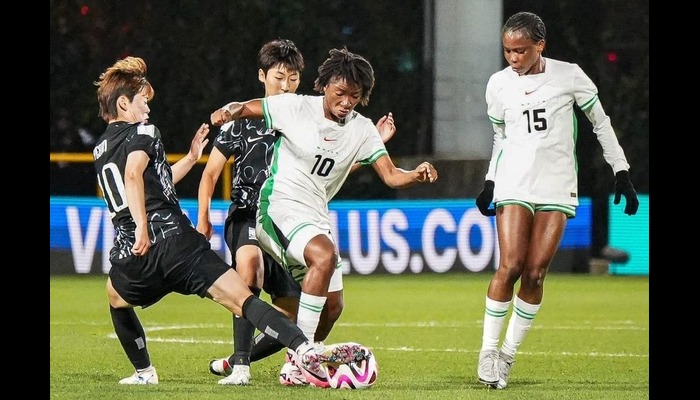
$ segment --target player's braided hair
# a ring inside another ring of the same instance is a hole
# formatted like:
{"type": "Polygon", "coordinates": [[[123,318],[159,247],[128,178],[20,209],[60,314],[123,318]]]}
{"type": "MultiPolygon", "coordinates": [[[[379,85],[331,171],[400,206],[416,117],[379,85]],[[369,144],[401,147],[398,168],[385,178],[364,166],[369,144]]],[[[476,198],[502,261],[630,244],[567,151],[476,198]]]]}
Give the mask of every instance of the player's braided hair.
{"type": "Polygon", "coordinates": [[[341,49],[333,49],[329,51],[329,56],[318,69],[318,76],[314,83],[314,90],[323,93],[325,88],[331,80],[338,79],[344,80],[349,84],[354,84],[360,86],[362,93],[360,104],[367,105],[375,82],[374,73],[372,66],[364,57],[350,52],[345,46],[341,49]]]}
{"type": "Polygon", "coordinates": [[[149,100],[153,98],[155,93],[153,88],[146,77],[147,67],[145,61],[138,57],[128,56],[123,59],[119,60],[101,74],[98,81],[93,83],[98,86],[97,93],[98,102],[100,107],[99,115],[103,120],[108,121],[118,116],[117,109],[117,99],[124,94],[130,101],[137,94],[145,90],[144,94],[149,100]]]}
{"type": "Polygon", "coordinates": [[[501,30],[501,34],[508,32],[514,32],[518,31],[536,43],[546,39],[546,28],[544,23],[538,15],[530,12],[519,12],[509,17],[501,30]]]}

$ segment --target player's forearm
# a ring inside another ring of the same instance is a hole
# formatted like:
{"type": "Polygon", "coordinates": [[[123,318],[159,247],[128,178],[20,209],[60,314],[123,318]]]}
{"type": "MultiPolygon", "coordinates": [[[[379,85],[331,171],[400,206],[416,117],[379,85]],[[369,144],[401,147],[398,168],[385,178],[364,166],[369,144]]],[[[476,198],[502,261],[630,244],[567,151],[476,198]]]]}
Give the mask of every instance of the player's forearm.
{"type": "Polygon", "coordinates": [[[198,189],[198,221],[210,221],[210,216],[211,201],[213,194],[217,179],[208,174],[203,174],[198,189]]]}
{"type": "Polygon", "coordinates": [[[173,175],[173,183],[176,184],[189,173],[189,172],[196,163],[197,160],[192,158],[188,155],[177,162],[171,166],[171,168],[173,175]]]}
{"type": "Polygon", "coordinates": [[[613,173],[617,173],[621,170],[627,170],[630,168],[623,150],[619,143],[617,136],[613,128],[609,117],[605,112],[599,100],[584,112],[592,124],[594,132],[603,150],[603,156],[606,161],[613,169],[613,173]]]}
{"type": "Polygon", "coordinates": [[[263,118],[262,99],[254,99],[243,102],[231,102],[213,112],[210,117],[211,121],[213,125],[220,126],[230,121],[245,118],[263,118]]]}
{"type": "Polygon", "coordinates": [[[407,188],[414,185],[414,184],[422,182],[421,177],[421,173],[416,170],[409,171],[402,168],[397,167],[392,173],[387,175],[384,181],[386,185],[393,189],[400,189],[407,188]]]}
{"type": "Polygon", "coordinates": [[[141,175],[127,173],[125,180],[125,189],[127,202],[131,216],[137,226],[145,226],[147,223],[147,218],[145,206],[145,197],[144,182],[141,175]]]}
{"type": "Polygon", "coordinates": [[[487,172],[484,180],[494,180],[497,161],[499,156],[502,149],[502,145],[504,136],[505,136],[504,131],[505,126],[501,124],[493,124],[492,126],[494,131],[492,152],[487,172]]]}

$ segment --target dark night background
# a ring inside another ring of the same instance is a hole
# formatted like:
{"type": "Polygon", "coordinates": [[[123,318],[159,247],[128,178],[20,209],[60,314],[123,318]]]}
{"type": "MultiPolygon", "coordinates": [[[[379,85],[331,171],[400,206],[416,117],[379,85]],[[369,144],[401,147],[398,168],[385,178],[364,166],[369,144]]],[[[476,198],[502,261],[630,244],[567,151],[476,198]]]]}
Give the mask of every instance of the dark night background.
{"type": "MultiPolygon", "coordinates": [[[[377,80],[370,104],[359,111],[374,120],[391,109],[396,117],[400,135],[386,145],[393,158],[431,156],[432,126],[432,68],[425,44],[424,15],[432,0],[334,0],[160,1],[50,0],[50,152],[91,152],[95,140],[106,126],[99,117],[94,82],[103,70],[125,55],[137,55],[147,60],[149,78],[155,89],[150,121],[160,128],[168,153],[185,153],[197,126],[208,121],[211,110],[231,100],[244,100],[265,94],[257,78],[256,54],[263,42],[280,37],[292,39],[304,54],[306,66],[298,92],[311,94],[317,66],[327,57],[329,49],[345,46],[371,60],[377,80]]],[[[599,95],[628,158],[632,180],[639,193],[649,193],[649,1],[599,0],[585,1],[503,0],[503,21],[517,11],[532,11],[541,16],[547,27],[546,56],[579,64],[598,86],[599,95]]],[[[614,179],[586,117],[579,112],[578,154],[580,195],[594,200],[594,220],[605,221],[608,195],[612,193],[614,179]]],[[[96,195],[96,185],[92,163],[50,163],[50,195],[96,195]]],[[[347,185],[337,198],[392,197],[388,189],[369,190],[363,185],[347,185]]],[[[180,198],[195,198],[201,165],[177,186],[180,198]]],[[[606,238],[594,233],[596,242],[606,238]]]]}

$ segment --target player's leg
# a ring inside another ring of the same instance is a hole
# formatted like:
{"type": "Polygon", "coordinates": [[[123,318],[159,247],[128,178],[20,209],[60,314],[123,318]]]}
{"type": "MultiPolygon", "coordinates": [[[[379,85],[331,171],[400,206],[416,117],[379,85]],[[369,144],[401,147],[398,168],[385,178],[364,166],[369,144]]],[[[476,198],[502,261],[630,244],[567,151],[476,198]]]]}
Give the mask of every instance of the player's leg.
{"type": "MultiPolygon", "coordinates": [[[[288,353],[297,366],[301,367],[306,378],[317,386],[328,387],[327,372],[321,363],[326,362],[349,362],[356,349],[348,346],[333,354],[325,354],[316,350],[312,342],[308,340],[303,332],[288,318],[274,307],[253,295],[237,272],[228,266],[214,251],[210,249],[200,256],[192,277],[187,284],[186,293],[195,293],[203,297],[207,297],[222,305],[234,314],[241,315],[252,322],[257,329],[275,336],[288,349],[288,353]],[[218,276],[203,294],[201,288],[206,287],[206,282],[218,276]]],[[[201,235],[202,240],[207,240],[201,235]]]]}
{"type": "Polygon", "coordinates": [[[336,322],[340,317],[344,308],[343,289],[343,279],[342,264],[338,256],[338,262],[334,272],[330,280],[326,304],[324,308],[316,331],[315,338],[315,342],[322,342],[326,340],[336,322]]]}
{"type": "Polygon", "coordinates": [[[213,250],[204,236],[193,229],[189,232],[174,236],[183,238],[162,255],[163,263],[173,265],[165,273],[171,285],[169,291],[184,294],[195,294],[201,297],[209,298],[223,306],[233,314],[242,316],[251,321],[256,328],[276,336],[281,343],[290,349],[305,370],[320,373],[317,362],[325,356],[316,353],[312,342],[307,340],[302,331],[288,318],[269,304],[254,296],[238,273],[233,269],[213,250]]]}
{"type": "Polygon", "coordinates": [[[519,278],[524,266],[529,244],[529,236],[535,207],[527,203],[518,203],[505,205],[500,202],[497,211],[497,225],[500,254],[498,262],[498,268],[490,281],[485,302],[485,310],[483,323],[482,342],[478,360],[477,373],[479,382],[489,385],[495,385],[499,382],[498,361],[498,348],[501,332],[508,313],[515,284],[519,278]]]}
{"type": "MultiPolygon", "coordinates": [[[[308,339],[314,338],[319,322],[321,313],[326,303],[329,282],[337,264],[336,248],[330,236],[330,223],[323,227],[301,222],[297,219],[287,219],[288,213],[283,213],[277,216],[279,220],[283,222],[283,226],[279,226],[273,221],[274,217],[270,214],[260,214],[256,228],[259,242],[262,248],[291,273],[295,280],[302,280],[302,292],[299,299],[299,308],[297,316],[297,324],[302,330],[308,339]]],[[[328,385],[325,374],[324,376],[306,376],[310,383],[317,385],[328,385]]],[[[355,353],[352,348],[348,353],[325,355],[337,359],[347,358],[355,353]]],[[[319,346],[318,351],[325,351],[324,346],[319,346]]],[[[309,220],[318,220],[313,217],[309,220]]]]}
{"type": "MultiPolygon", "coordinates": [[[[302,290],[297,317],[297,324],[310,340],[314,340],[317,327],[328,296],[328,287],[338,261],[335,245],[327,234],[317,234],[308,241],[302,253],[308,269],[302,281],[302,290]]],[[[292,241],[290,248],[294,245],[292,241]]]]}
{"type": "MultiPolygon", "coordinates": [[[[207,290],[208,296],[234,313],[240,312],[245,318],[250,320],[260,331],[268,332],[276,336],[278,340],[288,348],[288,354],[295,365],[300,367],[307,381],[319,387],[328,387],[327,370],[322,364],[326,362],[345,363],[354,361],[359,348],[357,344],[349,343],[340,348],[334,348],[332,352],[326,352],[322,349],[317,349],[314,345],[294,323],[283,314],[248,291],[243,281],[232,268],[225,273],[207,290]]],[[[218,257],[213,251],[214,256],[218,257]]]]}
{"type": "MultiPolygon", "coordinates": [[[[263,279],[262,252],[259,248],[255,234],[255,215],[247,209],[236,209],[232,206],[233,210],[229,215],[225,223],[225,233],[227,245],[234,255],[233,266],[246,283],[249,289],[256,297],[260,296],[263,279]]],[[[256,329],[249,320],[233,314],[233,340],[234,350],[228,359],[212,360],[209,366],[210,372],[219,375],[229,375],[218,381],[219,384],[230,385],[245,385],[249,383],[251,377],[250,366],[250,355],[253,344],[253,337],[256,329]]]]}
{"type": "Polygon", "coordinates": [[[320,226],[304,221],[322,221],[327,217],[319,213],[315,215],[294,219],[289,218],[288,210],[274,214],[268,210],[267,214],[260,213],[256,227],[256,231],[260,245],[263,249],[288,270],[296,280],[301,280],[302,290],[299,302],[299,310],[297,316],[297,323],[309,340],[313,340],[327,296],[329,282],[337,264],[336,247],[330,235],[330,220],[320,226]]]}
{"type": "Polygon", "coordinates": [[[124,351],[135,370],[134,374],[119,381],[120,384],[159,384],[159,379],[155,368],[151,363],[144,329],[133,307],[136,305],[147,306],[156,302],[169,291],[156,275],[148,272],[157,266],[147,261],[159,252],[161,246],[153,246],[145,257],[130,257],[119,259],[111,259],[112,266],[106,286],[110,309],[110,314],[115,333],[124,351]],[[152,290],[142,290],[143,286],[152,290]],[[124,294],[128,299],[127,301],[120,293],[124,294]]]}
{"type": "MultiPolygon", "coordinates": [[[[250,366],[250,356],[253,344],[253,337],[256,329],[250,321],[237,315],[233,315],[233,352],[225,362],[230,366],[231,374],[220,380],[218,384],[235,385],[245,385],[249,383],[251,377],[250,366]]],[[[236,263],[236,270],[244,280],[249,289],[256,297],[260,296],[261,290],[260,288],[262,279],[258,272],[261,256],[261,251],[257,246],[251,245],[246,245],[239,248],[235,255],[236,263]]],[[[210,372],[219,372],[219,366],[226,373],[225,364],[210,363],[210,372]]]]}
{"type": "MultiPolygon", "coordinates": [[[[269,256],[266,260],[264,290],[270,294],[273,305],[291,319],[296,320],[301,292],[301,286],[295,281],[291,275],[275,262],[269,256]]],[[[339,263],[331,279],[327,300],[321,315],[318,327],[315,336],[315,342],[325,341],[334,325],[339,318],[344,308],[342,273],[342,265],[339,263]]],[[[253,349],[251,356],[251,361],[257,361],[275,353],[284,348],[278,341],[261,332],[255,337],[253,349]]]]}
{"type": "Polygon", "coordinates": [[[200,282],[216,277],[213,282],[202,295],[212,299],[233,313],[249,320],[259,331],[272,332],[277,336],[279,341],[287,347],[294,349],[307,340],[299,337],[300,329],[288,318],[283,314],[252,294],[243,280],[238,273],[227,265],[212,249],[201,255],[199,262],[199,267],[196,272],[200,282]]]}
{"type": "MultiPolygon", "coordinates": [[[[301,294],[301,284],[295,280],[290,273],[286,270],[269,255],[265,253],[263,254],[264,264],[264,279],[263,290],[269,294],[273,305],[292,320],[296,322],[296,318],[299,305],[299,298],[301,294]]],[[[252,362],[265,358],[282,350],[284,346],[274,338],[261,332],[255,337],[253,347],[250,358],[252,362]]]]}
{"type": "Polygon", "coordinates": [[[507,386],[510,373],[515,357],[516,352],[532,325],[534,319],[539,310],[543,294],[543,285],[547,271],[558,248],[567,222],[567,215],[558,211],[536,211],[533,222],[528,252],[521,278],[520,287],[517,294],[513,300],[513,312],[510,317],[501,349],[499,355],[499,383],[495,386],[500,390],[507,386]]]}

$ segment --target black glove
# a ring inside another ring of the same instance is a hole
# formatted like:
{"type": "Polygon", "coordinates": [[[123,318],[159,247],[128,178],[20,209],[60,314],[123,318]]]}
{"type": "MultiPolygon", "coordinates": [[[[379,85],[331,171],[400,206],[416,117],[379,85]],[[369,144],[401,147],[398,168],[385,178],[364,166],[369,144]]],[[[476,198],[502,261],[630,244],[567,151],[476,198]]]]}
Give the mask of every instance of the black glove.
{"type": "Polygon", "coordinates": [[[624,212],[625,214],[632,215],[636,214],[639,206],[639,201],[636,193],[630,180],[629,173],[627,170],[621,170],[616,173],[615,178],[614,195],[615,193],[614,202],[615,206],[620,203],[621,195],[625,197],[626,202],[624,212]]]}
{"type": "Polygon", "coordinates": [[[486,180],[484,183],[484,188],[479,194],[476,200],[476,204],[482,215],[487,216],[492,216],[496,215],[495,208],[488,209],[493,200],[494,185],[495,187],[494,181],[490,180],[486,180]]]}

